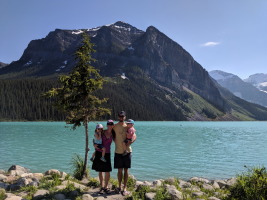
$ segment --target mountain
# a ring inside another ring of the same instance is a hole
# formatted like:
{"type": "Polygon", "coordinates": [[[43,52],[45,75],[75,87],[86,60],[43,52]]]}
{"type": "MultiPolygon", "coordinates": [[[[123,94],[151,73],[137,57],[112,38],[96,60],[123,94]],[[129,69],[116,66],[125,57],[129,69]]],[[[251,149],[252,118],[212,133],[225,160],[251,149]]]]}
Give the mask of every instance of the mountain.
{"type": "MultiPolygon", "coordinates": [[[[40,91],[46,87],[43,82],[39,84],[40,80],[54,80],[59,74],[67,74],[75,65],[74,53],[80,45],[82,40],[81,33],[85,32],[90,35],[91,42],[95,44],[96,52],[92,55],[97,61],[93,64],[107,80],[102,91],[99,91],[98,95],[109,98],[108,106],[112,108],[113,114],[122,109],[127,110],[131,117],[140,120],[256,120],[267,119],[267,111],[264,107],[256,108],[254,104],[248,104],[257,110],[241,107],[246,104],[236,99],[229,94],[225,95],[215,82],[211,79],[208,73],[200,64],[196,62],[190,54],[177,43],[153,26],[148,27],[144,32],[129,24],[120,21],[113,24],[90,29],[68,30],[57,29],[49,33],[45,38],[31,41],[18,61],[13,62],[4,68],[0,69],[0,80],[2,79],[2,93],[19,99],[18,94],[23,88],[18,89],[15,85],[20,84],[26,87],[29,94],[36,95],[35,99],[40,106],[44,105],[38,97],[36,90],[32,90],[33,85],[41,87],[40,91]],[[235,101],[239,103],[237,107],[235,101]]],[[[44,117],[40,110],[39,115],[34,116],[30,119],[50,119],[50,112],[44,117]]],[[[9,119],[8,107],[0,106],[5,114],[2,118],[9,119]]],[[[1,99],[0,104],[9,105],[10,99],[1,99]]],[[[14,118],[19,108],[14,111],[14,118]]],[[[27,98],[24,103],[28,101],[33,103],[27,98]]],[[[18,102],[18,106],[23,107],[18,102]]]]}
{"type": "Polygon", "coordinates": [[[1,62],[0,63],[0,68],[2,68],[8,65],[8,64],[1,62]]]}
{"type": "Polygon", "coordinates": [[[237,76],[233,74],[225,72],[219,70],[216,70],[209,72],[210,76],[216,80],[219,84],[227,89],[233,93],[234,95],[243,99],[250,102],[259,104],[263,106],[267,107],[267,93],[260,91],[254,86],[249,83],[245,82],[237,76]]]}
{"type": "Polygon", "coordinates": [[[267,74],[261,73],[257,73],[259,74],[255,74],[248,77],[250,78],[244,79],[245,82],[250,83],[262,91],[266,93],[267,93],[267,74]]]}

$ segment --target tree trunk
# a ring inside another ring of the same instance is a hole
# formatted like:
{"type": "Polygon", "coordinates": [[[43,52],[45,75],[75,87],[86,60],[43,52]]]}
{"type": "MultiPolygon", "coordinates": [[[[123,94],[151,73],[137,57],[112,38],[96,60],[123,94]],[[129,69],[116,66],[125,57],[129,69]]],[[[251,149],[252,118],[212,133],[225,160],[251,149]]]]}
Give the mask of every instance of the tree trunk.
{"type": "Polygon", "coordinates": [[[86,171],[87,167],[88,158],[89,146],[89,141],[88,126],[88,121],[87,119],[84,123],[85,131],[85,156],[84,160],[83,173],[83,177],[86,178],[87,178],[88,175],[86,171]]]}

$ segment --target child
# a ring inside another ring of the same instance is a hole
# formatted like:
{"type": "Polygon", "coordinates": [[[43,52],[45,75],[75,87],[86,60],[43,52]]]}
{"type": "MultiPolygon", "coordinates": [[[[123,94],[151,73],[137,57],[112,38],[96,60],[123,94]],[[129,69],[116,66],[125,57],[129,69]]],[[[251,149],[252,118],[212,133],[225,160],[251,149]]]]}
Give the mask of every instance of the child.
{"type": "Polygon", "coordinates": [[[123,143],[123,145],[124,151],[123,156],[127,155],[129,152],[127,150],[128,147],[130,146],[129,141],[132,141],[133,136],[134,136],[136,131],[133,126],[134,126],[134,120],[130,119],[128,119],[126,123],[127,125],[126,139],[125,140],[123,143]]]}
{"type": "MultiPolygon", "coordinates": [[[[102,141],[102,136],[101,136],[103,129],[103,125],[101,124],[97,124],[95,131],[93,143],[97,145],[97,149],[98,148],[102,150],[102,157],[100,159],[101,161],[106,162],[105,155],[106,150],[104,146],[103,148],[102,141]]],[[[93,162],[95,155],[96,152],[95,151],[92,155],[92,156],[90,160],[93,162]]]]}

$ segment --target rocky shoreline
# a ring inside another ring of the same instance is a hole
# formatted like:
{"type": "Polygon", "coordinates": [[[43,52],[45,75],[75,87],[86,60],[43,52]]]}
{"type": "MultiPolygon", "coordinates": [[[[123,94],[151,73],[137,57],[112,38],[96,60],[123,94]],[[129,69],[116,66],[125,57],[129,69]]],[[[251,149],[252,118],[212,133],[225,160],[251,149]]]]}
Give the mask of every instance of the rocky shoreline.
{"type": "Polygon", "coordinates": [[[182,180],[175,178],[156,180],[152,182],[146,181],[138,181],[132,175],[129,181],[128,189],[132,192],[129,196],[123,196],[114,192],[116,186],[116,180],[111,180],[110,182],[111,194],[98,194],[99,189],[98,185],[98,181],[95,177],[80,181],[76,180],[70,175],[55,169],[51,169],[43,173],[30,173],[30,170],[17,165],[12,165],[7,171],[3,170],[0,170],[0,200],[10,200],[33,199],[49,199],[62,200],[66,199],[89,200],[98,200],[109,199],[113,200],[132,199],[145,199],[149,200],[158,199],[185,200],[193,199],[200,200],[204,199],[213,200],[217,200],[224,199],[229,193],[228,188],[236,183],[236,178],[233,178],[225,180],[209,180],[204,178],[194,177],[188,180],[182,180]]]}

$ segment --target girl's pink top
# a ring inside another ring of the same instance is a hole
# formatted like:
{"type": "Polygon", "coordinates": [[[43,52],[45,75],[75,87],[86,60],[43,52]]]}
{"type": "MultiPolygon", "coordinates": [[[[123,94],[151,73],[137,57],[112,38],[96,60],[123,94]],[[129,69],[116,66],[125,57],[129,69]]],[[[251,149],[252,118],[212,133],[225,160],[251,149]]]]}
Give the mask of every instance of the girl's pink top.
{"type": "MultiPolygon", "coordinates": [[[[103,147],[107,148],[106,149],[106,153],[110,153],[110,151],[112,140],[112,136],[111,134],[110,138],[108,138],[104,135],[106,134],[102,134],[102,143],[103,147]]],[[[100,149],[96,150],[102,152],[102,150],[100,149]]]]}
{"type": "Polygon", "coordinates": [[[132,139],[132,138],[136,131],[134,128],[135,127],[132,127],[128,129],[127,132],[127,139],[132,139]]]}

